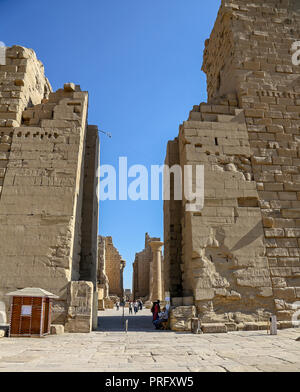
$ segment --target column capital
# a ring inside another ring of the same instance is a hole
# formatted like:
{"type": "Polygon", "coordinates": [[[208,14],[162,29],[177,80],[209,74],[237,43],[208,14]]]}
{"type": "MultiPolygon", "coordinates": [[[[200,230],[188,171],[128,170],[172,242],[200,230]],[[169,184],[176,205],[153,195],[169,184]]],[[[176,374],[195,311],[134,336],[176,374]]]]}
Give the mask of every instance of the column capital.
{"type": "Polygon", "coordinates": [[[159,251],[161,250],[163,245],[164,245],[164,242],[158,241],[151,241],[150,244],[151,248],[153,252],[155,251],[159,251]]]}

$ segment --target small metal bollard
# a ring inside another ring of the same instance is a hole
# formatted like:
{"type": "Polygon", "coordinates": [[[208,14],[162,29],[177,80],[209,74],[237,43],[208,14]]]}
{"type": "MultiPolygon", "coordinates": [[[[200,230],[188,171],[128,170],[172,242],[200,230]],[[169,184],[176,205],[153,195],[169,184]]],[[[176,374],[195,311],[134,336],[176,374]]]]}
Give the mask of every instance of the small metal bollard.
{"type": "Polygon", "coordinates": [[[128,330],[128,319],[126,319],[125,326],[125,331],[127,334],[128,330]]]}
{"type": "Polygon", "coordinates": [[[277,335],[277,318],[275,315],[270,317],[270,335],[277,335]]]}

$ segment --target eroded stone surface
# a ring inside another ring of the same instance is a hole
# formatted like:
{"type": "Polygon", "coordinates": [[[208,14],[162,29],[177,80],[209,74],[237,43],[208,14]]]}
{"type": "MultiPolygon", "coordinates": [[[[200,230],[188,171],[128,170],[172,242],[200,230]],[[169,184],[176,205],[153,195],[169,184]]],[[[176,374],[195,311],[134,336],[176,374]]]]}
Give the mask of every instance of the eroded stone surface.
{"type": "Polygon", "coordinates": [[[53,335],[60,335],[64,334],[64,326],[62,325],[51,325],[50,330],[50,334],[53,335]]]}
{"type": "Polygon", "coordinates": [[[7,314],[9,307],[8,299],[5,294],[18,288],[31,287],[40,287],[59,296],[59,300],[53,303],[53,322],[64,324],[67,316],[68,292],[71,281],[88,280],[96,285],[98,208],[96,172],[99,164],[98,129],[87,125],[88,93],[82,92],[79,86],[69,84],[54,93],[44,73],[44,68],[32,50],[16,46],[6,49],[6,65],[0,65],[0,239],[1,243],[0,278],[0,301],[5,303],[7,314]]]}
{"type": "Polygon", "coordinates": [[[299,79],[300,69],[292,64],[291,45],[300,38],[295,30],[289,28],[284,20],[295,26],[299,25],[300,13],[295,0],[280,1],[272,0],[263,5],[258,1],[235,0],[231,1],[223,0],[212,34],[205,46],[203,69],[207,76],[208,102],[194,106],[187,121],[180,126],[178,138],[168,143],[166,164],[193,165],[204,165],[205,175],[205,202],[203,211],[186,212],[187,201],[165,201],[164,208],[165,236],[165,284],[172,297],[182,298],[192,296],[202,323],[257,323],[266,321],[270,315],[276,313],[279,321],[291,322],[294,311],[293,304],[300,299],[299,234],[299,192],[300,186],[299,135],[299,79]],[[273,47],[272,61],[266,47],[273,47]]]}
{"type": "Polygon", "coordinates": [[[159,299],[160,301],[164,300],[164,266],[162,252],[162,244],[159,237],[150,237],[147,232],[145,235],[145,247],[143,251],[136,253],[135,260],[133,266],[133,297],[137,299],[141,298],[148,303],[150,303],[159,299]]]}
{"type": "Polygon", "coordinates": [[[123,274],[126,264],[126,263],[122,258],[115,246],[114,246],[112,237],[108,237],[98,236],[98,287],[101,293],[103,302],[109,306],[111,301],[108,297],[115,297],[121,299],[123,298],[123,274]]]}
{"type": "Polygon", "coordinates": [[[152,257],[153,259],[152,251],[150,245],[151,239],[148,233],[146,233],[145,238],[145,247],[143,251],[136,253],[135,260],[133,266],[133,298],[149,298],[151,289],[150,286],[150,280],[152,257]]]}
{"type": "Polygon", "coordinates": [[[196,315],[196,307],[194,306],[180,306],[173,308],[170,312],[170,327],[172,331],[187,331],[191,332],[191,321],[196,315]]]}

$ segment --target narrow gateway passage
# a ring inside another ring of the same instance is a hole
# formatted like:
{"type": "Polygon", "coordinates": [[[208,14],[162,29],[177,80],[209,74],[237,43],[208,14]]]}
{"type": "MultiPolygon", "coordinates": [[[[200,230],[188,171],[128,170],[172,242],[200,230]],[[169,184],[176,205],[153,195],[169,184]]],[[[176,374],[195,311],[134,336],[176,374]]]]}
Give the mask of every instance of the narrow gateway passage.
{"type": "Polygon", "coordinates": [[[154,329],[152,322],[152,312],[148,309],[139,310],[139,312],[135,315],[129,315],[129,311],[128,308],[125,308],[124,313],[125,316],[123,318],[123,308],[119,308],[121,309],[118,311],[114,309],[112,310],[107,310],[98,313],[98,331],[104,332],[111,331],[125,331],[125,320],[128,320],[128,332],[161,332],[154,329]]]}

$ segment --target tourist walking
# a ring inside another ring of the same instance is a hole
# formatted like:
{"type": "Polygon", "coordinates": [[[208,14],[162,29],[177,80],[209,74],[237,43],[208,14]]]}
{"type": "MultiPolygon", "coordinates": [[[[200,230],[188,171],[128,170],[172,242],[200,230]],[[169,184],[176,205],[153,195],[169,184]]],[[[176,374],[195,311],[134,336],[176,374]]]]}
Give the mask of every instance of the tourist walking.
{"type": "Polygon", "coordinates": [[[141,299],[138,301],[139,309],[142,310],[143,310],[143,303],[141,299]]]}
{"type": "Polygon", "coordinates": [[[138,304],[135,300],[134,307],[134,313],[137,314],[138,310],[138,304]]]}
{"type": "Polygon", "coordinates": [[[129,314],[132,314],[133,312],[133,306],[132,302],[129,302],[129,314]]]}
{"type": "Polygon", "coordinates": [[[120,304],[117,300],[116,305],[117,311],[119,311],[120,305],[120,304]]]}

